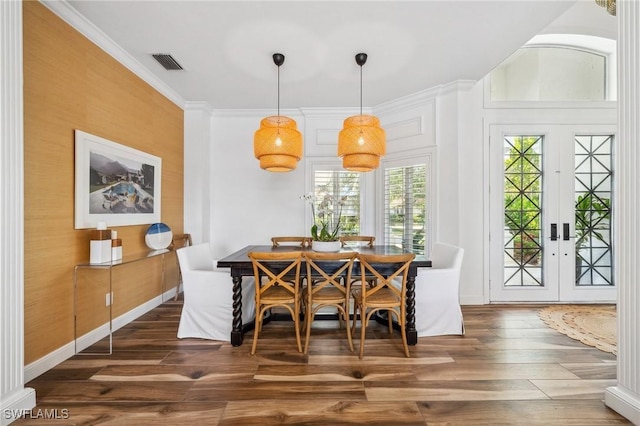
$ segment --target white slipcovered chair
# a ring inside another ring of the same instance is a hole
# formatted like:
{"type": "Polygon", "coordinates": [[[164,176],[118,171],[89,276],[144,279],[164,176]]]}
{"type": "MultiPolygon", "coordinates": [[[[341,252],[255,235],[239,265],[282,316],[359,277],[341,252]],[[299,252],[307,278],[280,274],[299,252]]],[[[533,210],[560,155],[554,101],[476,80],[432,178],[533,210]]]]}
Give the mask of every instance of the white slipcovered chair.
{"type": "MultiPolygon", "coordinates": [[[[230,341],[233,313],[233,286],[229,270],[224,268],[219,270],[214,266],[216,262],[212,257],[209,243],[204,243],[178,249],[177,254],[182,275],[184,302],[177,335],[178,338],[198,338],[225,341],[230,341]]],[[[242,288],[242,318],[243,324],[253,324],[255,313],[255,295],[254,279],[249,277],[243,277],[242,288]]]]}
{"type": "Polygon", "coordinates": [[[459,281],[464,251],[462,248],[442,243],[434,243],[431,256],[432,268],[419,268],[415,282],[415,321],[418,337],[445,335],[464,335],[463,317],[459,301],[459,281]]]}

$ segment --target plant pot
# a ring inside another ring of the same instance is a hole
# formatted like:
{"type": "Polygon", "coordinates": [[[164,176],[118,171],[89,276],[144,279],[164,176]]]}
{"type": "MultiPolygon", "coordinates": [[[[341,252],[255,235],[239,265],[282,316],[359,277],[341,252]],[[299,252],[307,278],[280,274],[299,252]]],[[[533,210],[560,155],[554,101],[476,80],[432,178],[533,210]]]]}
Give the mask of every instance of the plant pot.
{"type": "Polygon", "coordinates": [[[341,243],[338,239],[338,241],[312,241],[312,245],[311,247],[313,251],[320,252],[336,252],[340,251],[341,247],[341,243]]]}

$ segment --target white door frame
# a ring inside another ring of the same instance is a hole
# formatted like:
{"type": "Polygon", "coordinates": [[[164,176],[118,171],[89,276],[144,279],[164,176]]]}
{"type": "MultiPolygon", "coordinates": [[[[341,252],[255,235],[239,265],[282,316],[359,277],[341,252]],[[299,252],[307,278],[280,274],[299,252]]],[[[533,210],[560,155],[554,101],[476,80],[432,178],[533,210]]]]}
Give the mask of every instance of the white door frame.
{"type": "Polygon", "coordinates": [[[566,143],[558,147],[566,149],[553,157],[548,155],[543,161],[543,193],[557,200],[542,199],[546,209],[542,219],[542,234],[544,249],[543,287],[504,287],[503,246],[504,213],[501,207],[503,203],[503,190],[504,180],[502,172],[504,165],[502,145],[503,138],[508,135],[541,135],[544,139],[543,154],[554,148],[553,143],[568,138],[572,141],[576,135],[606,134],[610,135],[615,133],[615,125],[566,124],[495,124],[489,125],[489,206],[489,281],[489,302],[616,302],[616,287],[579,287],[575,285],[575,271],[574,238],[567,242],[562,239],[562,223],[569,223],[573,233],[574,214],[573,207],[573,172],[567,173],[571,166],[567,164],[562,174],[560,164],[554,164],[555,159],[573,158],[573,144],[566,143]],[[558,240],[551,242],[549,236],[552,222],[557,224],[559,236],[558,240]],[[558,202],[560,197],[572,201],[564,204],[558,202]],[[557,194],[558,188],[565,188],[563,195],[557,194]],[[552,205],[554,210],[550,211],[552,205]]]}

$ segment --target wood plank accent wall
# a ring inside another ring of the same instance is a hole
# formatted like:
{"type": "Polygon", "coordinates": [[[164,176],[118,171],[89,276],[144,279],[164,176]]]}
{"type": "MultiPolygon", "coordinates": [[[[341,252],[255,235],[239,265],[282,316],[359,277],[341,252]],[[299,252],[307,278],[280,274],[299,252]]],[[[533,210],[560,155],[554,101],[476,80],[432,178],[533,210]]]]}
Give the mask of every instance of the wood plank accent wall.
{"type": "MultiPolygon", "coordinates": [[[[178,107],[38,2],[23,1],[24,37],[25,226],[25,365],[35,361],[73,340],[73,272],[75,264],[89,261],[89,230],[74,230],[74,129],[78,129],[157,156],[162,157],[162,221],[170,226],[175,233],[183,233],[183,110],[178,107]]],[[[118,275],[118,286],[114,288],[114,317],[155,297],[162,291],[159,274],[148,272],[158,266],[145,261],[126,268],[126,273],[118,275]]],[[[116,227],[125,255],[148,252],[143,238],[148,225],[116,227]]],[[[104,293],[91,305],[82,307],[85,312],[104,311],[104,293]]]]}

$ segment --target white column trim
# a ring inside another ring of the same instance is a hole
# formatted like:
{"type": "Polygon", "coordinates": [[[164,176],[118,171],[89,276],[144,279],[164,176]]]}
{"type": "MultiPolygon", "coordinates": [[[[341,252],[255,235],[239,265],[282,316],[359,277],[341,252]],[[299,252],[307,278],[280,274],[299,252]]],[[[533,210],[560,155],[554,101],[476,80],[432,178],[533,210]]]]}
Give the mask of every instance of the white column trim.
{"type": "Polygon", "coordinates": [[[637,254],[640,249],[640,228],[637,222],[637,213],[640,209],[640,196],[637,191],[640,184],[640,147],[637,142],[640,138],[640,127],[637,120],[640,114],[640,2],[628,0],[618,0],[617,7],[618,31],[618,141],[614,168],[617,172],[615,193],[618,199],[614,220],[616,227],[614,235],[617,249],[615,264],[615,279],[618,286],[617,323],[618,346],[617,353],[617,385],[606,389],[605,394],[605,404],[635,424],[640,426],[640,311],[640,265],[637,261],[637,254]]]}
{"type": "Polygon", "coordinates": [[[211,213],[213,206],[211,190],[211,177],[210,166],[213,160],[212,156],[214,151],[212,147],[213,140],[212,117],[213,111],[208,104],[199,102],[187,103],[184,114],[184,232],[191,234],[194,244],[212,241],[211,230],[211,213]]]}
{"type": "Polygon", "coordinates": [[[0,168],[2,175],[0,179],[0,197],[2,204],[0,211],[0,360],[0,425],[6,425],[19,418],[24,411],[28,411],[35,407],[35,390],[24,387],[24,255],[24,204],[23,154],[24,138],[23,124],[22,1],[2,1],[0,5],[0,54],[3,59],[0,63],[0,168]]]}

